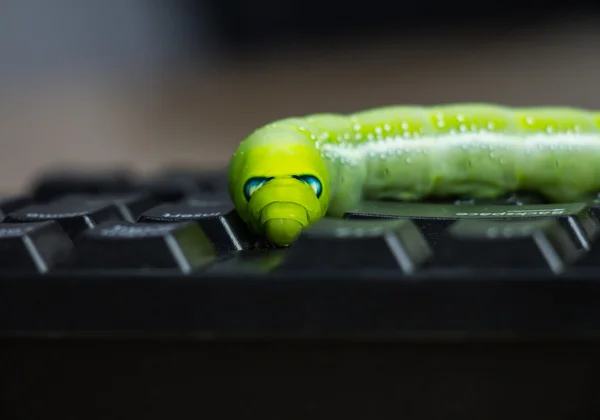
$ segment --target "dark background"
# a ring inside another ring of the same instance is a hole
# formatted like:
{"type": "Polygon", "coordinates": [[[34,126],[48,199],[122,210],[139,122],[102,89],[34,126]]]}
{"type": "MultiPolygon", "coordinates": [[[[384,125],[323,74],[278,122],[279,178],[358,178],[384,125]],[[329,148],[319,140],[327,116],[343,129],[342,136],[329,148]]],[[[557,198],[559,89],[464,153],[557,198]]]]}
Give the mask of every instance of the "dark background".
{"type": "Polygon", "coordinates": [[[393,1],[373,0],[362,3],[318,1],[208,1],[108,0],[100,2],[69,0],[5,0],[0,15],[0,148],[6,152],[0,163],[0,191],[19,192],[41,169],[65,164],[90,167],[121,166],[145,173],[171,164],[222,168],[240,140],[256,127],[278,118],[315,112],[347,112],[389,104],[428,104],[470,101],[485,101],[513,105],[553,104],[600,108],[600,8],[597,2],[489,1],[393,1]]]}
{"type": "Polygon", "coordinates": [[[315,0],[293,1],[261,0],[250,1],[236,0],[227,2],[215,0],[203,5],[188,4],[180,8],[182,14],[186,16],[191,27],[197,27],[198,17],[208,13],[211,17],[221,47],[228,51],[243,52],[260,46],[269,48],[277,43],[318,42],[328,38],[359,37],[380,34],[409,42],[412,37],[424,35],[443,38],[443,33],[449,30],[459,30],[480,29],[491,34],[507,34],[511,30],[534,30],[535,26],[552,19],[566,20],[581,15],[593,16],[598,14],[600,6],[595,2],[573,1],[552,2],[533,0],[497,0],[479,1],[469,0],[447,1],[440,0],[420,1],[397,1],[375,0],[359,3],[315,0]]]}

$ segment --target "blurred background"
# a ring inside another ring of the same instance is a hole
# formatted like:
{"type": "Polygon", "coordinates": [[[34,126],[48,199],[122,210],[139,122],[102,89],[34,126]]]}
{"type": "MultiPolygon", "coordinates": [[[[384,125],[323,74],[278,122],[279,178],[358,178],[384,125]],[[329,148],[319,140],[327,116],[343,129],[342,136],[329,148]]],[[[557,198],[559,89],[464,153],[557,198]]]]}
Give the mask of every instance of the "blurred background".
{"type": "Polygon", "coordinates": [[[514,105],[560,104],[600,109],[600,4],[577,1],[557,2],[526,0],[419,0],[371,0],[361,3],[320,0],[209,0],[203,1],[115,0],[3,0],[0,10],[0,191],[17,192],[43,169],[66,165],[82,167],[125,167],[143,173],[174,165],[214,168],[226,165],[238,142],[258,126],[280,117],[318,112],[347,112],[389,104],[427,104],[466,101],[486,101],[514,105]]]}

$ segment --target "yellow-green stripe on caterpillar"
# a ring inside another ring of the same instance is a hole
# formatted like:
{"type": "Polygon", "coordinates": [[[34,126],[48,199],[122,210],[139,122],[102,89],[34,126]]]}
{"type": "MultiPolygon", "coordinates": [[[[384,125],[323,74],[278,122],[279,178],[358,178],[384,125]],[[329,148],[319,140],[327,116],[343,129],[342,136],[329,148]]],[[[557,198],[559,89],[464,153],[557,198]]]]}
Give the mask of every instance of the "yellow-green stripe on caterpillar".
{"type": "Polygon", "coordinates": [[[279,120],[260,127],[242,141],[231,160],[229,175],[229,191],[238,214],[254,231],[267,237],[275,245],[286,246],[292,243],[305,228],[326,215],[340,217],[364,199],[418,200],[438,196],[466,196],[478,199],[490,199],[517,190],[537,191],[551,202],[576,201],[591,192],[600,191],[600,112],[566,107],[540,107],[518,108],[476,103],[433,106],[390,106],[367,110],[348,115],[318,114],[279,120]]]}

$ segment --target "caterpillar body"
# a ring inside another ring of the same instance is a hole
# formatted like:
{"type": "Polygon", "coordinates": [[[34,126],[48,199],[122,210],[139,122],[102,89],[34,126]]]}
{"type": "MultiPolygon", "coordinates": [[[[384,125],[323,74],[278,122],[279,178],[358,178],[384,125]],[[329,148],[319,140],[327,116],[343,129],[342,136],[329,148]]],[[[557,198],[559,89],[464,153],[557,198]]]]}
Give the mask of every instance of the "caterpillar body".
{"type": "Polygon", "coordinates": [[[242,141],[232,157],[229,170],[229,191],[238,214],[256,233],[265,235],[274,244],[284,246],[291,244],[304,229],[325,215],[339,217],[363,200],[390,200],[412,201],[441,196],[466,196],[477,199],[492,199],[506,193],[521,190],[536,191],[551,202],[574,201],[600,189],[600,112],[568,107],[509,107],[493,104],[474,103],[431,106],[388,106],[347,115],[326,113],[282,119],[260,127],[242,141]]]}

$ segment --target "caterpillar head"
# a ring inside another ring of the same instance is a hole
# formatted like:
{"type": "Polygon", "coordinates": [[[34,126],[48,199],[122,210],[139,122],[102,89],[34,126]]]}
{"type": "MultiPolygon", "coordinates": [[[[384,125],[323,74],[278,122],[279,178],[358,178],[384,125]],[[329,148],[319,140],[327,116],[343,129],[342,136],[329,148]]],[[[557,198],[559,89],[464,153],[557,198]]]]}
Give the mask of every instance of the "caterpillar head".
{"type": "Polygon", "coordinates": [[[288,246],[298,237],[302,230],[326,214],[329,201],[329,178],[324,162],[312,144],[300,142],[288,143],[282,140],[269,142],[268,141],[243,142],[235,153],[230,166],[229,183],[230,193],[239,216],[258,233],[266,236],[270,242],[278,246],[288,246]]]}

